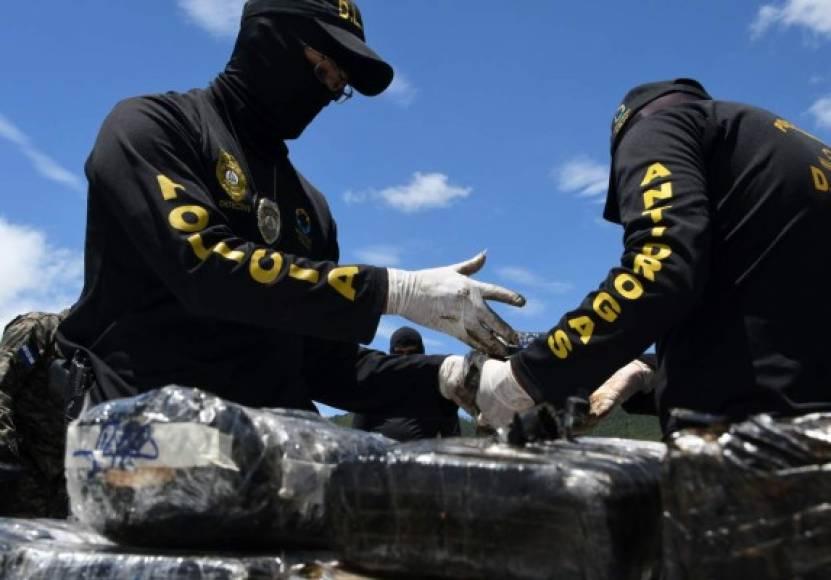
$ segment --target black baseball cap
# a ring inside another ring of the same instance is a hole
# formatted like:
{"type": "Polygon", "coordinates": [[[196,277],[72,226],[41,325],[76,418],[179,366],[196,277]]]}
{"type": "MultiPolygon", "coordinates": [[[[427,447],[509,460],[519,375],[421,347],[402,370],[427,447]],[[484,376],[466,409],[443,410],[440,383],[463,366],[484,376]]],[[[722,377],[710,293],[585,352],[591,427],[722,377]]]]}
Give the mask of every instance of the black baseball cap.
{"type": "Polygon", "coordinates": [[[311,19],[330,42],[327,43],[337,54],[328,54],[349,74],[349,84],[362,94],[369,96],[379,95],[391,84],[394,74],[393,68],[366,44],[363,19],[359,9],[353,0],[248,0],[243,11],[243,21],[252,17],[268,15],[280,15],[297,16],[311,19]]]}
{"type": "Polygon", "coordinates": [[[712,99],[699,81],[689,78],[676,78],[678,79],[641,84],[631,89],[626,95],[617,110],[611,124],[611,149],[613,154],[616,147],[632,120],[640,110],[654,100],[670,93],[686,93],[702,99],[712,99]]]}
{"type": "Polygon", "coordinates": [[[639,117],[639,113],[647,114],[649,109],[645,109],[648,105],[663,97],[672,100],[675,93],[682,93],[695,99],[708,100],[712,99],[700,82],[690,78],[677,78],[677,79],[641,84],[628,91],[616,112],[611,125],[611,150],[613,161],[613,166],[610,170],[608,190],[603,215],[606,220],[616,223],[621,223],[621,218],[618,207],[616,187],[614,181],[614,155],[617,147],[627,129],[631,127],[639,117]]]}

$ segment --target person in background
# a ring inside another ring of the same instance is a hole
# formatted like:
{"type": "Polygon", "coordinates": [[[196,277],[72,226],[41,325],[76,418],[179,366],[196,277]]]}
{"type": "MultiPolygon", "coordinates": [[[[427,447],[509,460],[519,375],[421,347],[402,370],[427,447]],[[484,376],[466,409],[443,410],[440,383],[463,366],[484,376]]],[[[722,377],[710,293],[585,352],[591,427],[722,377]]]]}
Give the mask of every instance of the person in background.
{"type": "MultiPolygon", "coordinates": [[[[461,432],[458,415],[455,410],[442,416],[392,416],[388,414],[355,414],[353,422],[354,428],[377,433],[398,441],[408,441],[427,438],[460,436],[461,432]]],[[[422,355],[426,353],[421,334],[416,330],[410,327],[405,326],[395,330],[390,339],[389,352],[393,355],[422,355]]]]}

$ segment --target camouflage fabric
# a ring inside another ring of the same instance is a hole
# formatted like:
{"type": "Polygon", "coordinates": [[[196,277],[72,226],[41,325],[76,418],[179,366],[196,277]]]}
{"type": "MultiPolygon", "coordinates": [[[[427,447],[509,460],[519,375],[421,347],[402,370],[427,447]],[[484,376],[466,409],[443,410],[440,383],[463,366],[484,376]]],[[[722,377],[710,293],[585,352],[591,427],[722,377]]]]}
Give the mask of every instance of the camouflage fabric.
{"type": "Polygon", "coordinates": [[[0,514],[27,517],[67,517],[67,499],[63,469],[63,458],[65,439],[64,402],[61,396],[49,392],[48,371],[51,362],[58,356],[55,338],[58,325],[66,315],[65,311],[58,314],[35,312],[19,316],[7,325],[0,341],[0,462],[20,465],[23,469],[22,476],[11,482],[4,482],[0,490],[0,514]]]}

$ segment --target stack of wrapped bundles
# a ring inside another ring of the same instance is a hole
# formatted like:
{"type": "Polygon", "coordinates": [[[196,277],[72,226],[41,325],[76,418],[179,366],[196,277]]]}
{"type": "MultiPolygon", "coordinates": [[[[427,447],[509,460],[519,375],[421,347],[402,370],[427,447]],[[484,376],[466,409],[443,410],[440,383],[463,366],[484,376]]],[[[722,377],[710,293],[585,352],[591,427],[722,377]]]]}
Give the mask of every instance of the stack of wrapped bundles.
{"type": "Polygon", "coordinates": [[[655,443],[589,438],[580,440],[530,444],[517,448],[483,439],[453,439],[400,445],[382,457],[356,457],[337,466],[328,490],[332,520],[343,560],[361,569],[385,573],[403,573],[452,578],[476,578],[641,579],[653,577],[660,564],[660,475],[665,446],[655,443]]]}
{"type": "Polygon", "coordinates": [[[79,578],[118,580],[210,580],[277,579],[301,577],[303,571],[324,570],[335,573],[334,565],[328,562],[314,563],[310,555],[295,554],[291,557],[256,555],[191,554],[163,552],[121,547],[96,534],[64,520],[35,520],[0,518],[0,576],[5,580],[75,580],[79,578]]]}
{"type": "Polygon", "coordinates": [[[777,420],[767,415],[760,415],[738,424],[686,430],[675,434],[670,442],[663,483],[665,577],[669,579],[747,578],[755,580],[789,578],[831,578],[831,414],[811,414],[803,417],[777,420]]]}
{"type": "Polygon", "coordinates": [[[208,549],[302,547],[325,547],[332,543],[324,500],[332,469],[338,462],[386,452],[392,443],[380,436],[339,428],[312,412],[248,409],[194,389],[168,387],[136,397],[109,402],[88,410],[68,430],[66,472],[72,511],[80,521],[117,543],[136,546],[208,549]]]}
{"type": "Polygon", "coordinates": [[[19,501],[19,488],[21,480],[25,474],[23,467],[18,463],[3,460],[8,459],[8,452],[4,449],[0,449],[0,514],[6,515],[10,514],[14,514],[20,510],[19,501]]]}

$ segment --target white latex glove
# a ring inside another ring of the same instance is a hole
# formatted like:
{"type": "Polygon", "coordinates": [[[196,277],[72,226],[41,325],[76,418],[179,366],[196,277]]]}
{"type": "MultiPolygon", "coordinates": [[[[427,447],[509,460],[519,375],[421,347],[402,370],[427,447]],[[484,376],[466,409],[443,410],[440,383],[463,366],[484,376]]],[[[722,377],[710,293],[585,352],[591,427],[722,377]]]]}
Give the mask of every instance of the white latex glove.
{"type": "Polygon", "coordinates": [[[589,418],[595,420],[599,420],[603,418],[637,392],[648,392],[651,388],[651,379],[653,372],[649,366],[638,360],[634,360],[614,373],[608,380],[591,394],[589,399],[590,405],[589,418]]]}
{"type": "Polygon", "coordinates": [[[515,413],[524,411],[534,406],[534,401],[519,384],[514,377],[509,363],[492,359],[485,360],[481,367],[481,376],[476,380],[469,380],[467,374],[471,372],[466,366],[464,357],[454,355],[446,357],[441,366],[439,372],[439,388],[444,397],[453,401],[476,419],[479,425],[497,428],[508,425],[511,421],[515,413]]]}
{"type": "Polygon", "coordinates": [[[507,426],[512,420],[515,414],[526,410],[534,406],[535,402],[520,385],[514,376],[509,362],[490,359],[484,363],[478,391],[476,395],[476,404],[480,411],[478,419],[479,424],[497,428],[507,426]]]}
{"type": "Polygon", "coordinates": [[[465,359],[461,356],[453,355],[446,357],[439,369],[439,388],[442,395],[455,403],[474,418],[480,413],[475,401],[478,384],[465,386],[465,359]]]}
{"type": "Polygon", "coordinates": [[[493,300],[516,306],[523,306],[526,300],[519,293],[494,285],[474,280],[468,277],[482,268],[486,258],[484,252],[469,260],[452,266],[415,271],[388,269],[389,282],[387,303],[384,313],[400,315],[415,323],[453,336],[474,348],[493,356],[506,356],[505,344],[514,344],[517,340],[516,332],[494,312],[490,308],[484,300],[493,300]]]}

